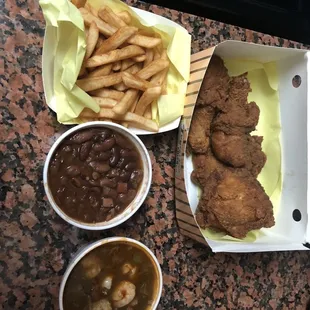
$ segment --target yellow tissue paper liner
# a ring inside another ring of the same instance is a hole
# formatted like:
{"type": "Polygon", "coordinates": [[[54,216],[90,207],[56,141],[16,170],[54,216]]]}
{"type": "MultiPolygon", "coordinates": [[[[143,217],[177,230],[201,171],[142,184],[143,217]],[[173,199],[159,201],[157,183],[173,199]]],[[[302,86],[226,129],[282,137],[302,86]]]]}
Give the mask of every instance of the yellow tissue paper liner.
{"type": "MultiPolygon", "coordinates": [[[[46,20],[47,27],[57,27],[57,45],[54,64],[54,90],[56,98],[57,116],[59,122],[66,124],[73,124],[81,122],[78,118],[81,111],[87,107],[98,113],[100,107],[89,95],[75,85],[84,56],[86,46],[83,20],[79,11],[76,7],[66,0],[39,0],[46,20]]],[[[174,120],[183,114],[187,83],[189,79],[190,63],[190,52],[191,36],[186,32],[178,28],[164,25],[154,25],[148,27],[147,21],[139,17],[130,7],[118,0],[89,0],[88,3],[98,9],[103,5],[107,5],[116,12],[127,10],[133,17],[133,24],[138,27],[161,36],[165,48],[167,48],[167,53],[171,63],[167,79],[167,95],[161,97],[158,101],[158,105],[152,103],[152,113],[153,119],[158,121],[160,127],[174,120]],[[176,94],[178,95],[176,101],[175,98],[176,94]]]]}
{"type": "MultiPolygon", "coordinates": [[[[263,136],[262,148],[267,157],[267,161],[264,167],[258,177],[259,182],[262,184],[273,205],[274,215],[278,212],[281,196],[282,186],[281,163],[281,152],[280,135],[281,131],[280,118],[280,110],[278,90],[278,76],[275,62],[266,63],[264,64],[253,61],[230,59],[224,59],[225,65],[230,76],[236,76],[248,72],[247,76],[252,90],[248,96],[248,102],[255,101],[260,109],[260,116],[256,131],[251,134],[256,135],[263,136]]],[[[261,230],[256,230],[250,231],[244,239],[237,239],[222,233],[216,232],[211,229],[200,230],[204,236],[212,240],[223,241],[253,242],[265,233],[261,230]]]]}
{"type": "Polygon", "coordinates": [[[95,101],[85,92],[75,85],[84,56],[86,44],[85,41],[84,22],[78,9],[70,2],[66,0],[40,0],[40,4],[46,21],[46,36],[52,28],[57,28],[54,64],[54,94],[56,98],[56,104],[57,118],[59,122],[68,124],[77,123],[75,119],[85,107],[87,107],[99,113],[99,107],[95,101]]]}

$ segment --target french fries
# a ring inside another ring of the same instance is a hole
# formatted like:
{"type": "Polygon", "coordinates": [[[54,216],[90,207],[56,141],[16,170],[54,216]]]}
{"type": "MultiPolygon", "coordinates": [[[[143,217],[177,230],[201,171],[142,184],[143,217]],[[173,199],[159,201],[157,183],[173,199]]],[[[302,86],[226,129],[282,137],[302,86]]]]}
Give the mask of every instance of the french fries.
{"type": "Polygon", "coordinates": [[[113,64],[107,64],[96,68],[95,70],[90,73],[89,73],[88,77],[94,77],[105,76],[109,74],[110,74],[110,73],[112,69],[113,64]]]}
{"type": "Polygon", "coordinates": [[[98,16],[104,21],[118,28],[126,26],[126,23],[118,16],[108,7],[107,6],[102,8],[98,11],[98,16]]]}
{"type": "Polygon", "coordinates": [[[126,59],[122,61],[121,70],[122,71],[126,70],[127,69],[136,63],[135,62],[133,59],[126,59]]]}
{"type": "Polygon", "coordinates": [[[96,50],[95,55],[98,55],[103,54],[116,49],[129,39],[138,29],[136,27],[132,27],[124,26],[126,27],[119,28],[115,33],[102,43],[100,47],[96,50]]]}
{"type": "Polygon", "coordinates": [[[138,90],[132,89],[128,89],[130,90],[127,90],[124,96],[116,106],[112,109],[114,113],[124,115],[130,108],[133,103],[136,99],[138,95],[138,90]]]}
{"type": "Polygon", "coordinates": [[[146,58],[145,57],[144,65],[145,67],[149,65],[152,62],[154,58],[154,50],[152,49],[147,49],[145,54],[146,58]]]}
{"type": "Polygon", "coordinates": [[[157,100],[166,90],[166,79],[170,64],[161,38],[153,35],[151,30],[139,29],[132,22],[132,18],[129,12],[125,11],[116,13],[107,6],[103,6],[98,10],[82,0],[71,0],[79,9],[85,24],[86,42],[86,50],[83,62],[76,85],[88,93],[100,108],[100,113],[95,113],[86,107],[79,116],[81,121],[98,120],[104,120],[118,123],[126,127],[131,126],[155,132],[159,130],[157,122],[152,120],[152,105],[157,105],[157,100]]]}
{"type": "MultiPolygon", "coordinates": [[[[152,62],[147,66],[137,73],[137,76],[143,79],[148,79],[157,73],[163,70],[169,66],[169,62],[168,60],[158,59],[152,62]]],[[[86,66],[87,68],[87,65],[86,66]]]]}
{"type": "Polygon", "coordinates": [[[145,48],[153,48],[161,43],[161,39],[159,38],[150,37],[142,35],[137,34],[129,39],[128,42],[129,43],[134,45],[138,45],[145,48]]]}
{"type": "Polygon", "coordinates": [[[127,112],[126,114],[122,115],[117,114],[112,111],[114,110],[101,108],[99,113],[95,113],[91,110],[87,109],[85,109],[81,112],[80,116],[84,118],[94,118],[116,120],[132,123],[138,128],[154,132],[157,132],[159,128],[158,129],[158,124],[154,121],[150,120],[131,112],[127,112]]]}
{"type": "Polygon", "coordinates": [[[115,27],[108,24],[103,21],[98,17],[97,17],[90,13],[87,9],[83,8],[79,8],[80,11],[84,20],[84,23],[89,26],[92,22],[95,22],[100,32],[104,35],[109,37],[115,33],[117,29],[115,27]]]}
{"type": "Polygon", "coordinates": [[[151,83],[136,76],[128,72],[123,72],[122,75],[122,79],[124,83],[128,88],[132,88],[140,90],[145,91],[149,88],[152,87],[152,83],[151,83]]]}
{"type": "Polygon", "coordinates": [[[105,98],[109,98],[114,99],[118,101],[121,100],[124,95],[124,92],[122,92],[115,90],[106,88],[102,88],[102,89],[95,90],[90,92],[90,95],[97,97],[105,98]]]}
{"type": "MultiPolygon", "coordinates": [[[[147,107],[150,104],[160,96],[161,92],[161,87],[157,86],[157,87],[148,88],[143,94],[137,104],[135,111],[135,113],[142,116],[144,114],[147,107]]],[[[118,106],[116,106],[112,109],[114,109],[118,106]]]]}
{"type": "Polygon", "coordinates": [[[118,61],[136,56],[141,55],[145,52],[144,51],[141,47],[133,45],[129,45],[129,46],[119,49],[113,50],[107,53],[100,55],[96,55],[87,60],[86,65],[86,67],[95,67],[109,63],[117,62],[118,61]]]}
{"type": "Polygon", "coordinates": [[[131,22],[131,15],[128,13],[130,12],[124,11],[117,13],[117,17],[118,15],[125,23],[129,25],[131,22]]]}
{"type": "Polygon", "coordinates": [[[93,97],[92,97],[98,104],[101,108],[113,108],[117,103],[117,101],[113,99],[109,98],[93,97]]]}
{"type": "Polygon", "coordinates": [[[133,75],[140,71],[142,68],[142,67],[141,63],[135,63],[135,64],[128,68],[129,69],[124,70],[124,72],[127,72],[133,74],[133,75]]]}
{"type": "Polygon", "coordinates": [[[105,87],[107,87],[118,84],[118,83],[122,82],[122,77],[121,73],[116,73],[106,76],[98,77],[94,77],[77,80],[76,84],[82,89],[87,92],[105,87]]]}
{"type": "Polygon", "coordinates": [[[98,13],[96,9],[87,2],[84,6],[90,13],[97,17],[98,17],[98,13]]]}
{"type": "Polygon", "coordinates": [[[144,113],[144,117],[148,119],[152,119],[152,109],[151,105],[148,105],[144,113]]]}
{"type": "Polygon", "coordinates": [[[86,2],[86,0],[73,0],[71,1],[73,5],[74,4],[77,8],[85,7],[84,6],[86,2]]]}
{"type": "Polygon", "coordinates": [[[117,61],[119,62],[115,62],[113,65],[112,70],[115,71],[119,71],[121,68],[121,61],[117,61]]]}
{"type": "Polygon", "coordinates": [[[122,82],[120,83],[115,85],[114,87],[117,91],[121,91],[122,92],[127,90],[129,88],[122,82]]]}
{"type": "Polygon", "coordinates": [[[136,56],[132,58],[134,60],[132,61],[139,62],[144,62],[146,59],[146,55],[139,55],[141,56],[136,56]]]}
{"type": "Polygon", "coordinates": [[[96,50],[96,52],[101,45],[102,45],[105,40],[102,36],[99,36],[98,40],[96,44],[96,48],[95,46],[96,50]]]}
{"type": "Polygon", "coordinates": [[[99,30],[95,22],[91,22],[88,33],[86,44],[86,51],[85,55],[84,60],[85,61],[91,56],[96,46],[99,36],[99,30]]]}

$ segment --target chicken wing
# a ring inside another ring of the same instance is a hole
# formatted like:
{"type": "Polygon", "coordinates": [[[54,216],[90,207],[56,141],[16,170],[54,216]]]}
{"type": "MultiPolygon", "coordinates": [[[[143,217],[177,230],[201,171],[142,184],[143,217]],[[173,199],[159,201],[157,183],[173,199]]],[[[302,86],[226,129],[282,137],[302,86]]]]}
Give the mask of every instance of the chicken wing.
{"type": "Polygon", "coordinates": [[[262,150],[261,145],[264,137],[252,136],[248,134],[240,135],[226,135],[223,131],[218,131],[213,133],[211,138],[212,144],[212,149],[214,154],[218,159],[224,163],[232,166],[238,168],[242,167],[248,169],[255,178],[260,172],[265,164],[266,160],[266,156],[262,150]]]}
{"type": "Polygon", "coordinates": [[[192,151],[199,154],[207,152],[209,148],[210,126],[213,119],[215,113],[213,108],[208,106],[204,106],[206,107],[196,108],[194,112],[190,129],[188,140],[190,146],[192,151]]]}
{"type": "Polygon", "coordinates": [[[210,227],[223,230],[235,238],[244,238],[249,231],[256,229],[272,227],[274,224],[274,220],[272,204],[269,198],[260,184],[255,178],[250,175],[246,176],[239,176],[230,171],[220,172],[214,171],[206,181],[202,196],[198,208],[198,216],[199,223],[203,228],[210,227]]]}
{"type": "Polygon", "coordinates": [[[226,68],[224,65],[223,61],[220,57],[213,55],[211,59],[206,73],[201,86],[197,101],[197,106],[203,106],[208,105],[222,111],[227,111],[227,106],[226,101],[228,97],[228,92],[230,79],[226,68]]]}

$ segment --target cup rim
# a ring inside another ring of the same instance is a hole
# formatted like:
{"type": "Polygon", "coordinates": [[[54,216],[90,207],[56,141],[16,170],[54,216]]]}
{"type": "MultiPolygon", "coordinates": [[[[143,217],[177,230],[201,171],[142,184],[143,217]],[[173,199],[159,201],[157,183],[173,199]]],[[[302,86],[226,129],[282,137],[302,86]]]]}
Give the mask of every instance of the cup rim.
{"type": "Polygon", "coordinates": [[[123,126],[118,124],[104,121],[92,121],[78,125],[66,131],[58,137],[48,152],[43,169],[43,182],[45,193],[48,199],[48,201],[56,213],[64,220],[70,224],[83,229],[92,230],[104,230],[112,228],[121,224],[130,218],[141,206],[145,200],[150,189],[152,178],[152,167],[150,157],[145,146],[138,136],[123,126]],[[110,221],[94,223],[94,224],[82,222],[69,216],[56,204],[48,185],[48,170],[51,159],[55,151],[64,139],[73,133],[85,128],[97,127],[96,126],[100,127],[115,128],[121,132],[123,131],[133,138],[134,142],[143,150],[139,152],[142,159],[146,164],[148,172],[148,177],[145,188],[137,202],[131,208],[131,210],[124,215],[128,207],[115,217],[113,217],[110,221]],[[118,216],[119,218],[115,220],[118,216]]]}
{"type": "Polygon", "coordinates": [[[69,277],[71,273],[74,268],[82,258],[96,248],[105,244],[116,242],[124,242],[133,243],[148,253],[153,261],[154,265],[157,270],[158,277],[159,282],[158,291],[154,302],[152,306],[155,310],[159,303],[161,297],[163,285],[163,278],[161,268],[157,259],[154,253],[145,245],[141,242],[131,238],[125,237],[108,237],[94,242],[89,244],[77,251],[73,258],[71,260],[64,274],[60,285],[59,298],[59,306],[60,310],[63,310],[63,297],[65,286],[69,277]]]}

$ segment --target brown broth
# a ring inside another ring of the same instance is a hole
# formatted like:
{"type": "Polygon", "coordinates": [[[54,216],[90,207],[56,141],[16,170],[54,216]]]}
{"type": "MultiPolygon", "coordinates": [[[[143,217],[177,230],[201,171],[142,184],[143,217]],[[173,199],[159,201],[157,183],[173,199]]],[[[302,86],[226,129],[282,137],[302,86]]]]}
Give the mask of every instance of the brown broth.
{"type": "Polygon", "coordinates": [[[113,304],[112,297],[113,292],[118,284],[122,281],[128,281],[134,284],[136,288],[135,298],[139,301],[136,306],[127,305],[119,309],[128,310],[144,310],[151,305],[156,297],[156,293],[158,290],[158,272],[150,255],[137,246],[124,242],[116,242],[100,246],[92,251],[79,262],[72,271],[68,279],[65,287],[63,300],[64,310],[89,310],[93,309],[89,306],[105,297],[111,303],[112,309],[116,309],[113,304]],[[102,279],[109,275],[113,275],[112,286],[109,290],[100,288],[100,284],[102,279]],[[121,267],[128,263],[137,268],[133,277],[130,275],[124,275],[121,267]],[[91,279],[86,276],[91,274],[89,268],[93,268],[95,277],[91,279]],[[95,263],[89,264],[90,260],[95,263]],[[100,266],[101,270],[96,268],[100,266]]]}
{"type": "Polygon", "coordinates": [[[81,130],[66,138],[58,147],[52,157],[48,172],[48,184],[56,204],[70,217],[85,223],[95,223],[107,221],[124,211],[136,196],[143,177],[143,166],[140,154],[133,143],[127,138],[121,134],[109,129],[100,127],[81,130]]]}

